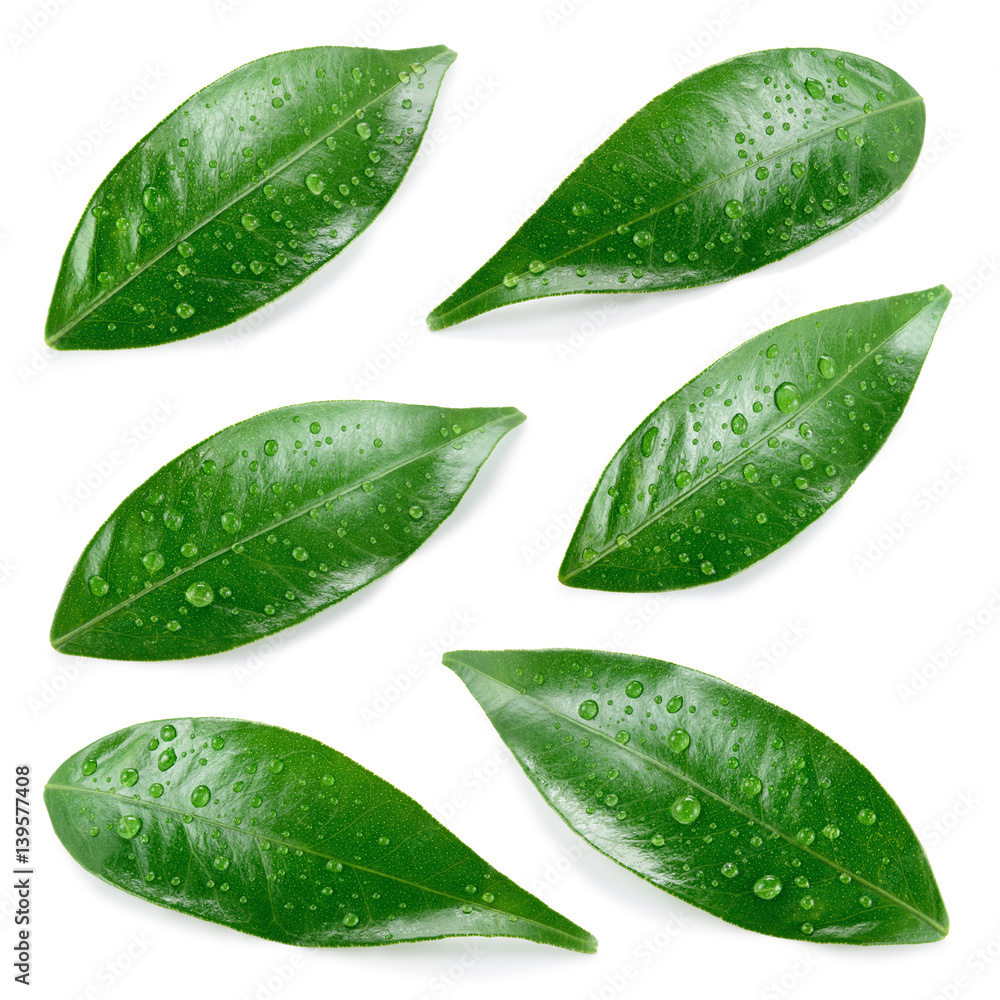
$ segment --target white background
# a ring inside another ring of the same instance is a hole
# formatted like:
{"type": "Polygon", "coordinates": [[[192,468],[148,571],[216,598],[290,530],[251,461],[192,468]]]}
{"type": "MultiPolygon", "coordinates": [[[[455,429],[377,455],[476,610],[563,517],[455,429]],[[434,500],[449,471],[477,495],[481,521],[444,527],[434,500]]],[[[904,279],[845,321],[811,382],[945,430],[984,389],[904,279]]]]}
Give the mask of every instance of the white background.
{"type": "MultiPolygon", "coordinates": [[[[391,996],[395,998],[611,997],[994,998],[1000,988],[996,756],[1000,571],[996,564],[997,193],[997,12],[986,0],[840,0],[836,5],[775,0],[508,0],[493,4],[435,0],[389,0],[6,0],[0,22],[4,82],[0,274],[5,285],[2,383],[4,477],[0,596],[4,625],[4,783],[25,760],[35,775],[34,995],[47,998],[391,996]],[[862,759],[895,797],[924,842],[952,918],[951,936],[936,945],[869,949],[789,942],[742,931],[670,897],[591,850],[544,804],[436,649],[562,646],[620,649],[674,660],[735,681],[803,716],[862,759]],[[283,725],[334,745],[415,797],[492,863],[599,937],[600,952],[590,957],[514,940],[465,938],[372,949],[316,951],[281,946],[150,906],[80,870],[53,837],[41,801],[42,782],[69,753],[124,724],[177,715],[231,715],[283,725]],[[381,218],[328,267],[260,317],[186,341],[140,351],[53,353],[41,346],[44,319],[63,249],[94,187],[137,139],[190,94],[241,63],[284,48],[366,42],[387,49],[446,43],[460,54],[444,83],[424,153],[381,218]],[[51,616],[77,554],[120,499],[176,454],[236,419],[299,401],[359,397],[447,405],[518,405],[529,420],[503,440],[454,516],[391,577],[281,637],[207,659],[157,665],[61,657],[46,642],[51,616]],[[785,45],[839,46],[889,63],[926,96],[928,136],[915,177],[876,215],[775,265],[711,289],[631,296],[576,296],[510,307],[436,335],[423,326],[425,312],[492,254],[581,157],[648,100],[693,71],[742,52],[785,45]],[[733,580],[669,596],[614,595],[561,588],[555,575],[582,501],[618,444],[657,403],[743,338],[793,316],[852,301],[925,288],[942,281],[956,293],[905,414],[884,449],[841,504],[787,548],[733,580]],[[68,505],[77,482],[116,449],[125,457],[80,504],[68,505]],[[113,126],[88,153],[86,134],[104,118],[113,126]],[[939,671],[927,659],[951,641],[956,652],[939,671]],[[403,344],[388,366],[384,344],[403,344]]],[[[11,977],[12,895],[5,877],[0,899],[3,978],[11,977]]]]}

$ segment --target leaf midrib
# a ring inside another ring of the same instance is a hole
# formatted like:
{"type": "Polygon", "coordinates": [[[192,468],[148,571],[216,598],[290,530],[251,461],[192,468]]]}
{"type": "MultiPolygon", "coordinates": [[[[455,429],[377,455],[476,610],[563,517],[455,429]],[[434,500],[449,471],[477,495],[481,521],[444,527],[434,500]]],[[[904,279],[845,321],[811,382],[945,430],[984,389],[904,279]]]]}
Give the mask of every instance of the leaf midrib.
{"type": "MultiPolygon", "coordinates": [[[[335,135],[355,120],[356,115],[353,111],[350,116],[318,137],[316,141],[305,144],[301,150],[292,157],[283,159],[281,165],[262,175],[260,180],[226,202],[192,228],[186,230],[161,251],[126,276],[124,280],[102,296],[95,298],[88,307],[76,314],[57,331],[45,339],[48,344],[55,344],[101,306],[116,296],[135,279],[176,248],[179,243],[186,240],[209,224],[224,212],[262,188],[269,181],[283,173],[329,137],[335,135]]],[[[397,80],[391,87],[359,107],[366,111],[404,84],[397,80]]],[[[428,59],[426,64],[431,64],[448,55],[455,54],[445,46],[443,51],[428,59]]],[[[193,98],[189,98],[179,106],[183,107],[193,98]]]]}
{"type": "MultiPolygon", "coordinates": [[[[196,820],[239,836],[244,836],[253,841],[266,841],[325,860],[332,860],[355,872],[361,872],[394,881],[411,888],[430,893],[464,904],[468,903],[468,899],[454,894],[336,857],[298,843],[224,823],[206,816],[195,814],[196,820]]],[[[565,931],[533,918],[511,913],[511,911],[485,905],[481,907],[494,913],[513,915],[546,930],[575,942],[587,943],[585,938],[577,938],[565,931]]],[[[44,789],[68,793],[91,794],[121,801],[118,797],[104,791],[60,784],[47,783],[44,789]]],[[[135,801],[135,806],[183,817],[190,814],[156,802],[141,800],[135,801]]],[[[466,848],[474,855],[472,848],[466,848]]]]}
{"type": "Polygon", "coordinates": [[[308,505],[300,508],[293,513],[272,521],[258,530],[243,536],[234,536],[232,541],[223,548],[216,550],[159,580],[60,636],[51,640],[52,646],[57,649],[80,634],[91,629],[106,619],[180,577],[231,551],[233,545],[244,544],[308,514],[309,510],[334,498],[358,491],[364,482],[378,481],[406,466],[422,460],[448,447],[453,447],[454,443],[483,432],[488,428],[518,415],[520,411],[513,408],[505,414],[476,427],[433,448],[408,457],[387,467],[380,472],[309,500],[308,505]]]}
{"type": "Polygon", "coordinates": [[[947,935],[947,929],[927,914],[848,868],[802,845],[794,838],[761,818],[750,813],[737,802],[730,802],[721,795],[682,772],[674,769],[669,764],[630,746],[620,744],[604,731],[584,726],[576,719],[529,694],[522,694],[519,689],[476,667],[451,655],[448,659],[469,669],[520,698],[526,699],[549,713],[585,730],[590,737],[599,736],[617,752],[630,753],[693,787],[703,794],[759,825],[780,838],[787,844],[839,872],[848,874],[855,880],[929,925],[943,937],[947,935]]]}
{"type": "MultiPolygon", "coordinates": [[[[729,471],[738,462],[747,460],[748,456],[761,446],[776,431],[773,426],[769,431],[761,436],[729,461],[709,470],[707,474],[696,481],[697,485],[679,495],[669,504],[660,509],[634,529],[622,533],[629,541],[693,496],[699,493],[729,471]]],[[[824,399],[893,338],[899,335],[919,319],[931,308],[949,293],[943,291],[938,293],[918,312],[903,325],[891,330],[887,336],[837,377],[828,381],[826,389],[798,409],[783,416],[778,426],[797,419],[802,415],[814,409],[824,399]]],[[[580,563],[569,572],[560,574],[560,581],[569,580],[585,570],[592,568],[609,555],[619,551],[621,547],[616,544],[599,550],[591,560],[580,563]]]]}
{"type": "MultiPolygon", "coordinates": [[[[891,103],[868,113],[863,113],[842,121],[838,124],[820,130],[804,142],[798,142],[778,150],[758,160],[750,161],[730,173],[721,175],[697,187],[689,189],[673,199],[665,202],[653,209],[630,220],[628,225],[632,226],[654,217],[659,217],[663,212],[685,200],[771,160],[778,156],[787,154],[797,148],[810,145],[839,128],[850,126],[859,121],[869,120],[877,115],[923,101],[922,96],[918,94],[895,103],[891,103]]],[[[616,230],[609,230],[571,248],[543,262],[548,268],[567,255],[580,252],[613,235],[616,230]]],[[[432,312],[431,316],[437,319],[446,317],[500,288],[501,284],[495,283],[470,297],[462,300],[445,313],[432,312]]],[[[553,197],[565,183],[573,177],[571,173],[549,197],[553,197]]],[[[600,151],[600,146],[586,157],[581,166],[592,156],[600,151]]],[[[513,272],[519,277],[527,272],[513,272]]]]}

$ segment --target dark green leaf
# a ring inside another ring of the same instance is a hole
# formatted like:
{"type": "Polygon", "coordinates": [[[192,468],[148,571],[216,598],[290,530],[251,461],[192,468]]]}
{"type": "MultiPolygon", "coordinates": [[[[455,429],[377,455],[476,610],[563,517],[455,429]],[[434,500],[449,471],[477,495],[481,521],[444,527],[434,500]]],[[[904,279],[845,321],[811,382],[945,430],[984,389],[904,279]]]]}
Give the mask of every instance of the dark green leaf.
{"type": "Polygon", "coordinates": [[[664,890],[736,925],[778,937],[859,944],[897,944],[936,941],[947,934],[948,918],[926,856],[898,806],[864,766],[840,746],[795,715],[715,677],[668,662],[615,652],[556,650],[452,651],[443,660],[465,682],[538,790],[568,825],[604,854],[664,890]]]}
{"type": "Polygon", "coordinates": [[[130,150],[95,192],[64,255],[46,326],[46,342],[58,349],[142,347],[181,339],[226,325],[278,298],[330,260],[375,219],[401,182],[418,149],[443,76],[456,54],[442,46],[398,51],[335,47],[299,49],[267,56],[236,69],[189,98],[130,150]]]}
{"type": "Polygon", "coordinates": [[[924,102],[911,86],[889,68],[861,56],[816,49],[776,49],[744,55],[703,70],[656,97],[583,161],[496,255],[428,316],[431,329],[444,328],[499,306],[537,297],[583,292],[637,292],[688,287],[727,280],[781,258],[850,223],[899,189],[917,162],[924,134],[924,102]]]}
{"type": "Polygon", "coordinates": [[[843,496],[878,451],[902,414],[951,294],[944,285],[926,291],[836,307],[790,321],[748,341],[720,359],[664,402],[632,433],[608,465],[585,508],[560,569],[560,580],[570,586],[602,590],[641,592],[680,589],[729,578],[784,545],[843,496]]]}
{"type": "Polygon", "coordinates": [[[231,649],[301,622],[389,572],[416,550],[454,509],[499,439],[525,417],[514,408],[453,409],[369,401],[314,402],[268,411],[220,431],[167,464],[125,499],[88,544],[69,578],[52,625],[51,642],[62,652],[113,659],[156,660],[188,658],[231,649]]]}
{"type": "Polygon", "coordinates": [[[309,737],[268,725],[229,718],[168,719],[128,727],[88,746],[65,761],[52,776],[43,794],[55,831],[69,852],[84,868],[113,885],[160,905],[282,943],[323,947],[379,944],[467,935],[519,937],[582,952],[596,951],[595,939],[492,868],[408,796],[341,753],[309,737]]]}

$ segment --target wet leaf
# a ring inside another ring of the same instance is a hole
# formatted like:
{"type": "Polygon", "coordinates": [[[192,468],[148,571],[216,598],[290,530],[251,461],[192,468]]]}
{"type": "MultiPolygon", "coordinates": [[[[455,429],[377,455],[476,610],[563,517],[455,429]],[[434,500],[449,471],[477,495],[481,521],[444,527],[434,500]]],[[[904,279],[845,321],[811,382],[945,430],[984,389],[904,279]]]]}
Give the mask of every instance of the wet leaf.
{"type": "Polygon", "coordinates": [[[491,260],[428,316],[431,329],[444,328],[499,306],[544,296],[597,292],[638,292],[689,287],[727,280],[781,258],[852,222],[899,189],[916,164],[924,134],[924,104],[917,92],[891,69],[865,57],[828,50],[778,49],[746,54],[700,71],[653,99],[582,162],[491,260]]]}
{"type": "Polygon", "coordinates": [[[46,342],[56,349],[101,349],[146,346],[179,340],[232,323],[278,298],[334,257],[375,219],[398,187],[419,148],[442,78],[456,53],[440,46],[398,51],[320,46],[274,54],[241,66],[190,97],[125,154],[91,198],[63,258],[46,325],[46,342]]]}
{"type": "MultiPolygon", "coordinates": [[[[130,726],[97,741],[64,761],[46,785],[44,799],[57,835],[76,861],[103,880],[150,902],[274,941],[316,947],[371,945],[466,935],[519,937],[586,953],[596,950],[595,939],[495,870],[408,796],[344,755],[314,739],[270,725],[223,718],[179,718],[130,726]]],[[[78,899],[81,921],[86,919],[85,903],[78,899]]]]}
{"type": "Polygon", "coordinates": [[[450,651],[443,660],[463,680],[543,797],[578,834],[607,856],[662,889],[735,925],[782,938],[856,944],[902,944],[935,941],[947,935],[948,918],[925,853],[899,808],[871,773],[841,746],[790,712],[710,675],[668,662],[616,652],[554,650],[450,651]]]}
{"type": "Polygon", "coordinates": [[[194,657],[231,649],[301,622],[389,572],[414,552],[455,508],[498,440],[525,417],[514,408],[452,409],[371,401],[314,402],[268,411],[224,429],[168,463],[122,502],[87,546],[69,578],[52,625],[51,642],[61,652],[112,659],[161,660],[194,657]]]}
{"type": "Polygon", "coordinates": [[[720,359],[660,405],[628,438],[605,470],[585,508],[560,569],[560,580],[570,586],[601,590],[643,592],[682,589],[729,578],[787,543],[840,499],[880,449],[904,410],[951,294],[943,285],[929,290],[832,308],[787,322],[748,341],[720,359]]]}

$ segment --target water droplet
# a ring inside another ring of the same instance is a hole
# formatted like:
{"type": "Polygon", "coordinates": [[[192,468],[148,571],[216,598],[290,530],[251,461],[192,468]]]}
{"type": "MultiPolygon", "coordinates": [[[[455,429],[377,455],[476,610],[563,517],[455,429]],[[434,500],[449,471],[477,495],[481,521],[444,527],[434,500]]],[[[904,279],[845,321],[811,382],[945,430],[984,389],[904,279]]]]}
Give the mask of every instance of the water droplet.
{"type": "Polygon", "coordinates": [[[648,458],[651,454],[659,433],[659,429],[655,426],[651,426],[645,432],[642,437],[640,444],[640,449],[643,456],[648,458]]]}
{"type": "Polygon", "coordinates": [[[815,899],[810,896],[804,896],[799,902],[799,906],[804,909],[808,910],[813,908],[815,904],[815,899]]]}
{"type": "Polygon", "coordinates": [[[97,760],[91,757],[84,760],[81,765],[81,773],[85,776],[93,775],[97,768],[97,760]]]}
{"type": "Polygon", "coordinates": [[[737,219],[743,217],[746,208],[741,200],[733,199],[726,202],[724,209],[726,215],[731,219],[737,219]]]}
{"type": "Polygon", "coordinates": [[[150,785],[148,791],[151,797],[158,798],[162,796],[164,792],[164,786],[158,782],[150,785]]]}
{"type": "Polygon", "coordinates": [[[181,302],[176,307],[175,311],[178,316],[184,319],[189,318],[195,314],[195,308],[186,302],[181,302]]]}
{"type": "Polygon", "coordinates": [[[859,903],[862,907],[866,908],[870,908],[872,905],[872,901],[871,897],[864,895],[859,898],[859,903]]]}
{"type": "Polygon", "coordinates": [[[679,728],[672,731],[668,736],[666,741],[669,749],[676,753],[684,751],[690,745],[691,739],[690,734],[684,729],[679,728]]]}
{"type": "Polygon", "coordinates": [[[626,745],[630,739],[630,735],[627,731],[619,730],[615,735],[616,741],[622,745],[626,745]]]}
{"type": "Polygon", "coordinates": [[[869,826],[873,825],[876,820],[876,813],[871,808],[862,808],[857,815],[858,822],[864,825],[869,826]]]}
{"type": "Polygon", "coordinates": [[[758,468],[753,464],[751,463],[744,466],[742,472],[744,479],[749,483],[753,483],[757,481],[758,477],[758,468]]]}
{"type": "Polygon", "coordinates": [[[102,597],[106,595],[109,589],[109,585],[102,577],[94,575],[88,579],[88,588],[93,596],[98,597],[102,597]]]}
{"type": "Polygon", "coordinates": [[[763,180],[767,179],[769,175],[769,171],[767,167],[762,165],[756,170],[755,175],[758,180],[763,180]]]}
{"type": "Polygon", "coordinates": [[[316,173],[309,173],[305,179],[305,184],[309,191],[314,195],[321,195],[325,188],[325,181],[316,173]]]}
{"type": "Polygon", "coordinates": [[[832,841],[836,839],[840,836],[840,830],[835,824],[828,824],[823,827],[822,832],[823,836],[832,841]]]}
{"type": "Polygon", "coordinates": [[[725,878],[735,878],[739,873],[738,866],[733,862],[725,862],[721,868],[721,872],[725,878]]]}
{"type": "Polygon", "coordinates": [[[225,511],[221,516],[220,520],[221,526],[225,532],[232,534],[236,533],[241,526],[241,519],[234,511],[225,511]]]}
{"type": "Polygon", "coordinates": [[[788,413],[793,411],[801,405],[801,396],[799,388],[795,383],[789,382],[783,382],[776,389],[774,395],[775,403],[779,410],[784,413],[788,413]]]}
{"type": "Polygon", "coordinates": [[[283,769],[284,765],[281,760],[276,759],[269,762],[268,769],[273,774],[279,774],[283,769]]]}
{"type": "Polygon", "coordinates": [[[825,85],[818,80],[808,77],[805,81],[805,86],[810,96],[816,100],[822,100],[826,95],[825,85]]]}
{"type": "Polygon", "coordinates": [[[649,246],[652,241],[652,234],[647,230],[638,230],[633,236],[633,241],[635,245],[642,248],[649,246]]]}
{"type": "Polygon", "coordinates": [[[731,428],[734,434],[739,435],[743,435],[748,430],[748,422],[746,417],[741,412],[734,415],[731,421],[731,428]]]}
{"type": "Polygon", "coordinates": [[[769,900],[774,898],[782,891],[782,884],[779,878],[773,875],[765,875],[756,882],[753,887],[753,891],[760,899],[769,900]]]}
{"type": "Polygon", "coordinates": [[[503,276],[503,283],[506,288],[511,289],[515,288],[518,283],[518,277],[514,272],[509,272],[503,276]]]}
{"type": "Polygon", "coordinates": [[[142,828],[142,821],[137,816],[127,815],[119,818],[117,825],[117,833],[124,839],[131,840],[139,833],[142,828]]]}
{"type": "Polygon", "coordinates": [[[360,919],[358,915],[352,912],[350,912],[345,914],[342,920],[343,925],[347,927],[352,928],[358,925],[360,919]]]}
{"type": "Polygon", "coordinates": [[[126,787],[130,787],[136,784],[138,780],[138,772],[132,768],[126,768],[120,772],[120,783],[126,787]]]}
{"type": "Polygon", "coordinates": [[[833,378],[836,373],[836,364],[834,360],[827,356],[822,356],[818,359],[817,366],[822,377],[829,379],[833,378]]]}
{"type": "Polygon", "coordinates": [[[713,563],[707,560],[703,560],[700,564],[700,569],[703,574],[707,576],[715,575],[716,570],[713,563]]]}
{"type": "Polygon", "coordinates": [[[800,179],[806,174],[806,166],[802,162],[794,161],[791,166],[791,172],[795,178],[800,179]]]}
{"type": "Polygon", "coordinates": [[[211,604],[214,600],[215,596],[213,588],[206,582],[200,581],[192,584],[186,591],[185,596],[187,601],[196,608],[202,608],[211,604]]]}
{"type": "Polygon", "coordinates": [[[684,825],[689,825],[699,818],[702,808],[700,800],[688,793],[675,799],[671,806],[671,814],[676,821],[684,825]]]}
{"type": "Polygon", "coordinates": [[[667,701],[666,708],[667,712],[673,714],[679,711],[683,704],[683,696],[677,695],[672,697],[667,701]]]}
{"type": "Polygon", "coordinates": [[[634,679],[627,684],[625,688],[626,695],[630,698],[638,698],[643,694],[644,688],[642,682],[637,679],[634,679]]]}
{"type": "Polygon", "coordinates": [[[651,836],[650,843],[655,847],[661,847],[665,842],[665,838],[660,834],[658,833],[651,836]]]}
{"type": "Polygon", "coordinates": [[[198,808],[205,807],[211,800],[211,791],[206,785],[198,785],[192,792],[190,798],[191,804],[198,808]]]}
{"type": "Polygon", "coordinates": [[[674,480],[676,487],[682,489],[691,483],[692,477],[690,473],[685,470],[681,470],[675,475],[674,480]]]}
{"type": "Polygon", "coordinates": [[[740,788],[743,795],[751,798],[759,795],[762,790],[762,781],[755,775],[749,775],[743,778],[740,788]]]}
{"type": "Polygon", "coordinates": [[[799,830],[798,831],[795,836],[796,841],[802,846],[807,847],[811,845],[815,840],[815,833],[813,829],[807,827],[799,830]]]}
{"type": "Polygon", "coordinates": [[[362,140],[368,140],[371,136],[372,132],[369,124],[363,121],[356,124],[356,132],[362,140]]]}
{"type": "Polygon", "coordinates": [[[246,213],[241,217],[241,223],[245,229],[252,232],[260,227],[260,220],[252,214],[246,213]]]}

